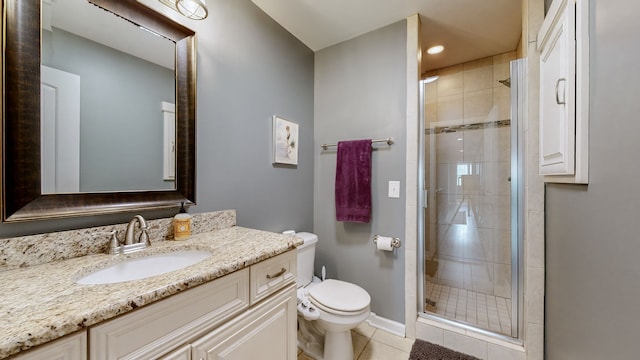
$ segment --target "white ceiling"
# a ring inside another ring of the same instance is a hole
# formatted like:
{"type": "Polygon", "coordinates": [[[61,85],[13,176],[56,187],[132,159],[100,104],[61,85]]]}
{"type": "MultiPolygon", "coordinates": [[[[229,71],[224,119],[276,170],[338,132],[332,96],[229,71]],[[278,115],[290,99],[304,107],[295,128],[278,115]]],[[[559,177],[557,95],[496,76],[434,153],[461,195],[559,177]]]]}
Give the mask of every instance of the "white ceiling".
{"type": "Polygon", "coordinates": [[[175,43],[170,40],[160,37],[149,32],[140,30],[137,26],[84,0],[42,0],[42,28],[51,32],[52,27],[58,28],[101,44],[173,70],[175,66],[175,43]]]}
{"type": "Polygon", "coordinates": [[[435,44],[443,44],[446,48],[442,54],[423,57],[423,70],[430,70],[515,50],[521,35],[521,0],[251,0],[259,7],[281,25],[314,51],[319,50],[391,24],[417,13],[421,15],[423,49],[435,44]]]}

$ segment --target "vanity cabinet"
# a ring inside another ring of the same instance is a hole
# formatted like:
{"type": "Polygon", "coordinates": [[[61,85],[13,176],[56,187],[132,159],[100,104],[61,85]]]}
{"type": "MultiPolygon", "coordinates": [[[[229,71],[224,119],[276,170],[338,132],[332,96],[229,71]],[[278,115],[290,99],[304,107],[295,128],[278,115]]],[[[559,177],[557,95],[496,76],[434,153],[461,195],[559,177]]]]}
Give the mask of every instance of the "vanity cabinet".
{"type": "Polygon", "coordinates": [[[87,335],[85,331],[67,336],[52,342],[11,358],[13,360],[87,360],[87,335]]]}
{"type": "Polygon", "coordinates": [[[249,307],[248,291],[249,269],[244,269],[199,286],[101,324],[89,329],[90,360],[133,359],[151,359],[160,357],[192,339],[194,335],[204,332],[238,314],[249,307]]]}
{"type": "Polygon", "coordinates": [[[89,360],[138,359],[188,360],[193,359],[271,359],[275,360],[296,359],[296,307],[297,303],[295,283],[296,269],[296,251],[292,250],[212,281],[93,327],[89,329],[89,360]],[[250,295],[250,288],[262,289],[260,297],[250,295]]]}
{"type": "Polygon", "coordinates": [[[540,88],[539,173],[544,176],[546,182],[588,183],[588,20],[588,2],[583,0],[554,0],[538,34],[537,41],[540,58],[540,88]]]}

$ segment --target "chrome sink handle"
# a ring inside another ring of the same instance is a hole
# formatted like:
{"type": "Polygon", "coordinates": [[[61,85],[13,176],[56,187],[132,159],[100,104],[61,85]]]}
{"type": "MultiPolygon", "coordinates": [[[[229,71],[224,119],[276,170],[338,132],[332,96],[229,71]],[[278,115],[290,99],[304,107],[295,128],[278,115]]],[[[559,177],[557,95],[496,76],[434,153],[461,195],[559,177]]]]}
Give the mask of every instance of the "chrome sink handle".
{"type": "Polygon", "coordinates": [[[147,246],[150,246],[151,244],[148,233],[148,228],[145,224],[145,226],[141,227],[141,233],[138,240],[138,243],[143,243],[147,246]]]}
{"type": "Polygon", "coordinates": [[[118,253],[118,250],[121,244],[121,243],[117,237],[117,231],[115,230],[111,230],[113,231],[95,232],[90,235],[95,239],[99,236],[110,236],[109,251],[110,254],[118,253]]]}

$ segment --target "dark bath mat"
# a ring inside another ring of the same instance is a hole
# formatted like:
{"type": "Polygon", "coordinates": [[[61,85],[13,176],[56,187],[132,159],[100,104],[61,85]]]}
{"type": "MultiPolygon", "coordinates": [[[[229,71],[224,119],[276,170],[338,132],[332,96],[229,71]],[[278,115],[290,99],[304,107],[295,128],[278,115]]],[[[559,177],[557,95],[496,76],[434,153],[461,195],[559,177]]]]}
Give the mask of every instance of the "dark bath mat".
{"type": "Polygon", "coordinates": [[[475,357],[451,350],[441,346],[417,339],[416,340],[412,347],[409,360],[481,360],[475,357]]]}

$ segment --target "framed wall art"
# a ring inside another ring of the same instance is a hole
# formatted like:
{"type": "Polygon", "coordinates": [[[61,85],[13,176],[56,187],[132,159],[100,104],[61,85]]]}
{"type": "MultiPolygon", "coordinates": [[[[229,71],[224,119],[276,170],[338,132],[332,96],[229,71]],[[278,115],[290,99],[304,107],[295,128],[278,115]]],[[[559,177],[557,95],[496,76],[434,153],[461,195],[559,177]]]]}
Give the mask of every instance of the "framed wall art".
{"type": "Polygon", "coordinates": [[[273,118],[273,164],[277,164],[298,165],[298,151],[299,145],[298,141],[299,135],[298,124],[286,120],[274,115],[273,118]]]}

